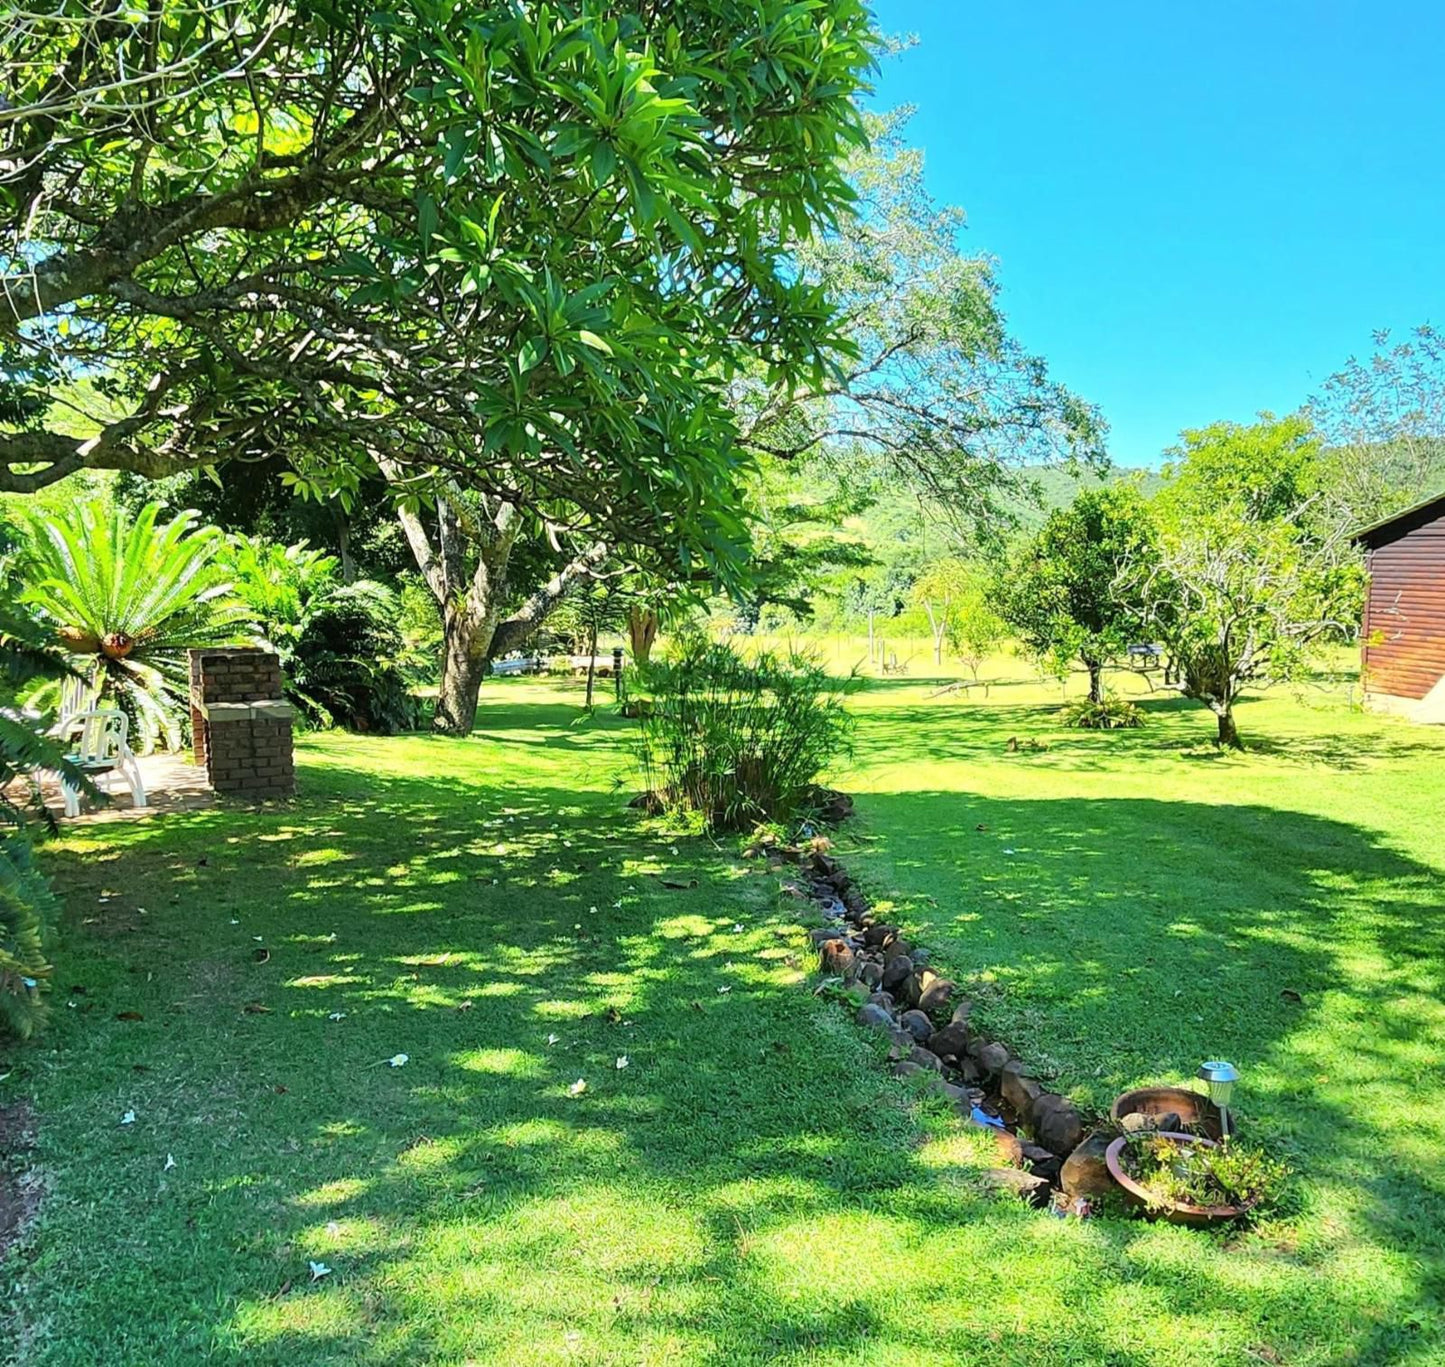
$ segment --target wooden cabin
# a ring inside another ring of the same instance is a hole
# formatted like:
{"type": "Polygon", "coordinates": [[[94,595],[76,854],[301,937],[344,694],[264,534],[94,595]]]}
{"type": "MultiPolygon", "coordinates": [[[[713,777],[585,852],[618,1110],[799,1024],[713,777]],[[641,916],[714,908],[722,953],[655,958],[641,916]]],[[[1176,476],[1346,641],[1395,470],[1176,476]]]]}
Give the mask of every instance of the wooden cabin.
{"type": "Polygon", "coordinates": [[[1367,706],[1417,721],[1445,724],[1445,494],[1358,532],[1355,538],[1366,550],[1369,570],[1369,588],[1363,627],[1363,677],[1367,706]]]}

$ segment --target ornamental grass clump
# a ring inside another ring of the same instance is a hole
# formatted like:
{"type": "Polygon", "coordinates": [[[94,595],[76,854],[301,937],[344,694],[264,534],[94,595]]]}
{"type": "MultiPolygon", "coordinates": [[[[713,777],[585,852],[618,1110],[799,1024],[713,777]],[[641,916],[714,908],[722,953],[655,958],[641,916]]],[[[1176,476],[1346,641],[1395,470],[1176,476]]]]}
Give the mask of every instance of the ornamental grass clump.
{"type": "Polygon", "coordinates": [[[1098,700],[1086,698],[1070,702],[1060,711],[1059,720],[1063,726],[1071,728],[1105,730],[1139,728],[1145,723],[1141,708],[1129,700],[1110,694],[1098,700]]]}
{"type": "Polygon", "coordinates": [[[736,831],[769,821],[789,822],[810,812],[817,798],[816,778],[828,764],[848,749],[853,723],[843,704],[845,684],[829,676],[818,661],[800,654],[781,656],[767,651],[746,659],[727,646],[699,639],[684,644],[670,661],[649,667],[646,683],[652,706],[639,732],[639,760],[644,782],[666,811],[692,816],[708,831],[736,831]]]}

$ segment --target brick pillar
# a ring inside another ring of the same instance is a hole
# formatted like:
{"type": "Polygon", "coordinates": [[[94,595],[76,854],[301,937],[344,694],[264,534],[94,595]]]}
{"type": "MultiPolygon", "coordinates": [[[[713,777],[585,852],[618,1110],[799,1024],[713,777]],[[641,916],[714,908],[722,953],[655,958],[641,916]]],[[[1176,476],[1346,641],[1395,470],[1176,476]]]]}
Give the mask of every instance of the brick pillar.
{"type": "Polygon", "coordinates": [[[253,797],[287,796],[294,792],[292,709],[284,700],[279,659],[272,653],[254,648],[198,649],[190,652],[192,714],[197,762],[204,762],[212,787],[218,792],[253,797]]]}

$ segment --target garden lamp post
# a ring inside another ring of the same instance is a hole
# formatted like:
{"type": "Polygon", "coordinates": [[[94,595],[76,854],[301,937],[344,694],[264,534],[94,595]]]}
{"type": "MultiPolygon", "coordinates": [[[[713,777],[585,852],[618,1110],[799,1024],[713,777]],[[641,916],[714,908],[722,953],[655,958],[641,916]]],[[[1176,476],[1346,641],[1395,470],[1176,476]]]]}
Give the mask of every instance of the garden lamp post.
{"type": "Polygon", "coordinates": [[[1229,1138],[1229,1120],[1227,1108],[1239,1075],[1237,1069],[1230,1063],[1219,1059],[1202,1063],[1196,1075],[1206,1083],[1211,1101],[1218,1108],[1221,1118],[1221,1132],[1224,1139],[1229,1138]]]}

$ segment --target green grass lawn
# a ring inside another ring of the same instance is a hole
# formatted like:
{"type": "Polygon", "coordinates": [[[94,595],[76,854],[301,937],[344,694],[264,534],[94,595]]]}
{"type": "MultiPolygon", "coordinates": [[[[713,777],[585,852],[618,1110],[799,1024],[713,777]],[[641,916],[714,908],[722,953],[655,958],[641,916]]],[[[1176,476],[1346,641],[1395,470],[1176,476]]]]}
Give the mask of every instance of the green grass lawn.
{"type": "Polygon", "coordinates": [[[76,828],[46,856],[68,901],[54,1024],[41,1044],[5,1051],[0,1103],[26,1097],[37,1113],[44,1204],[0,1282],[10,1361],[40,1364],[615,1363],[1122,1364],[1424,1362],[1444,1361],[1445,1182],[1440,980],[1445,902],[1445,744],[1437,734],[1359,717],[1327,701],[1250,703],[1240,724],[1270,748],[1241,758],[1212,755],[1206,714],[1155,704],[1143,732],[1069,737],[1052,729],[1045,690],[1001,690],[988,702],[942,697],[914,678],[859,695],[860,751],[839,779],[863,796],[841,843],[851,864],[975,991],[980,1016],[1090,1107],[1131,1083],[1188,1074],[1204,1054],[1225,1053],[1242,1067],[1241,1125],[1281,1148],[1300,1171],[1285,1209],[1252,1231],[1215,1236],[1128,1221],[1052,1221],[979,1188],[988,1149],[894,1081],[839,1010],[811,994],[799,906],[728,846],[668,837],[627,812],[622,724],[578,721],[573,690],[522,682],[492,686],[472,739],[309,737],[298,749],[302,798],[282,811],[217,810],[76,828]],[[1009,736],[1046,738],[1048,751],[1006,753],[1009,736]]]}

